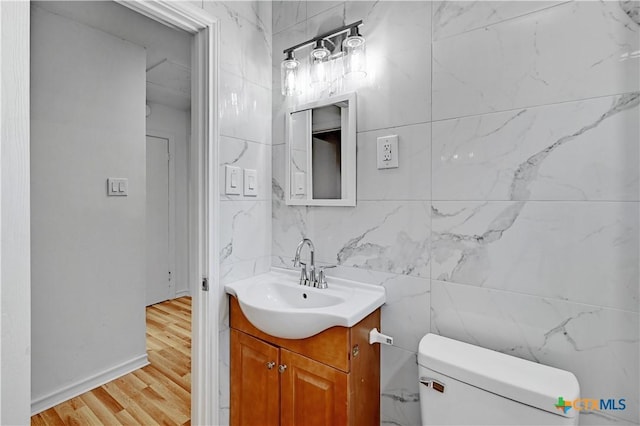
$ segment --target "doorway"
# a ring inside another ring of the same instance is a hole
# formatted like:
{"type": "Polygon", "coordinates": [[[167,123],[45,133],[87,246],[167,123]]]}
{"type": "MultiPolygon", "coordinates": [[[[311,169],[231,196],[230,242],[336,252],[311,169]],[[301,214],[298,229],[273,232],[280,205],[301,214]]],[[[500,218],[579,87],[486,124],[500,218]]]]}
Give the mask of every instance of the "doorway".
{"type": "Polygon", "coordinates": [[[171,279],[172,275],[170,237],[172,226],[170,219],[170,164],[169,139],[150,135],[147,131],[146,142],[146,306],[172,299],[175,294],[171,279]]]}
{"type": "MultiPolygon", "coordinates": [[[[217,188],[216,125],[214,81],[216,67],[214,51],[216,25],[214,19],[202,11],[189,6],[159,2],[152,5],[140,2],[132,2],[125,5],[130,8],[163,23],[173,25],[194,35],[193,46],[193,73],[195,85],[192,103],[195,107],[191,128],[194,136],[189,161],[190,185],[189,189],[191,212],[189,219],[190,249],[194,255],[189,267],[189,278],[192,288],[197,290],[194,295],[194,341],[193,368],[194,374],[192,419],[194,423],[214,423],[217,412],[217,386],[212,386],[217,382],[216,363],[211,358],[217,351],[215,324],[204,319],[217,318],[214,292],[206,293],[200,291],[200,280],[204,278],[217,285],[217,276],[210,273],[217,265],[217,248],[211,224],[217,223],[217,197],[210,197],[211,192],[217,188]]],[[[125,180],[119,187],[122,196],[127,196],[128,184],[127,178],[117,177],[125,180]]],[[[73,383],[67,392],[76,392],[84,383],[73,383]]],[[[94,248],[90,245],[77,246],[78,251],[89,252],[94,248]]],[[[77,184],[72,175],[67,182],[72,186],[77,184]]],[[[110,256],[103,256],[103,263],[110,264],[110,256]]],[[[120,225],[116,220],[112,226],[116,230],[120,225]]],[[[85,274],[86,283],[91,279],[90,274],[85,274]]],[[[68,239],[68,235],[60,234],[61,239],[68,239]]],[[[113,201],[123,206],[125,201],[113,201]]],[[[99,79],[97,84],[104,83],[99,79]]],[[[117,312],[113,315],[117,320],[117,312]]],[[[108,151],[103,155],[110,155],[108,151]]]]}

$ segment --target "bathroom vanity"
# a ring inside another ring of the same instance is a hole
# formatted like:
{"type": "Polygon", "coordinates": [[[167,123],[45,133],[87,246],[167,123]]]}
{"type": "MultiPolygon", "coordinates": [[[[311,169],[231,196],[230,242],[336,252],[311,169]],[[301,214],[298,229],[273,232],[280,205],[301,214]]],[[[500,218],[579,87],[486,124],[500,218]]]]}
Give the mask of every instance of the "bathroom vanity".
{"type": "Polygon", "coordinates": [[[261,425],[267,426],[284,425],[324,425],[328,426],[351,425],[380,425],[380,346],[368,344],[369,330],[380,327],[380,307],[351,327],[334,326],[310,337],[298,339],[287,339],[272,336],[261,331],[252,324],[243,313],[237,298],[230,296],[231,352],[231,383],[230,422],[232,426],[261,425]]]}

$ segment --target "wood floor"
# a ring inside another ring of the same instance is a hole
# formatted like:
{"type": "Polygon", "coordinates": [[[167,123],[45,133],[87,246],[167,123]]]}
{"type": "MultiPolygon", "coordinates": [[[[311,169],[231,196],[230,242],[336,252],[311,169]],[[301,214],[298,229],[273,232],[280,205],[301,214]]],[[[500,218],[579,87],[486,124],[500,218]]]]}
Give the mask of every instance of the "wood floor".
{"type": "Polygon", "coordinates": [[[147,331],[147,347],[150,364],[145,367],[38,414],[31,418],[31,425],[190,425],[191,353],[191,298],[183,297],[148,307],[146,311],[147,331]]]}

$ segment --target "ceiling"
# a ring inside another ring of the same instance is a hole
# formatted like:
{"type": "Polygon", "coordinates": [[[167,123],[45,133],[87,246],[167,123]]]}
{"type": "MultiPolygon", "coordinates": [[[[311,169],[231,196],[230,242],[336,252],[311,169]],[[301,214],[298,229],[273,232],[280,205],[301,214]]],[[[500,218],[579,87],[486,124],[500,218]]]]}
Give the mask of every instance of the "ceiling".
{"type": "Polygon", "coordinates": [[[36,1],[35,5],[52,13],[71,19],[143,47],[147,53],[147,101],[166,105],[183,110],[190,110],[191,48],[191,35],[183,31],[171,28],[135,12],[112,1],[36,1]]]}

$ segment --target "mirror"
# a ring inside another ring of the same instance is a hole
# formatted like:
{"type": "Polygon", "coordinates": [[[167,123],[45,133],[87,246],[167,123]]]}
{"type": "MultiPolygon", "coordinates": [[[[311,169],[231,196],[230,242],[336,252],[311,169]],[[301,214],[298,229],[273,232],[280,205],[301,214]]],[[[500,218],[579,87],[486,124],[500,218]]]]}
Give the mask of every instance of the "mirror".
{"type": "Polygon", "coordinates": [[[285,196],[287,205],[342,206],[356,206],[356,96],[354,92],[295,107],[286,113],[286,182],[285,196]]]}

